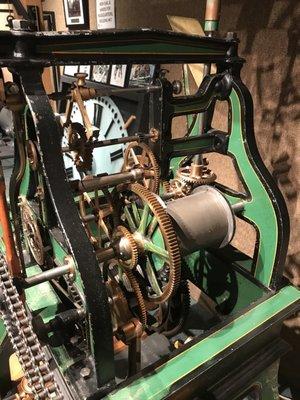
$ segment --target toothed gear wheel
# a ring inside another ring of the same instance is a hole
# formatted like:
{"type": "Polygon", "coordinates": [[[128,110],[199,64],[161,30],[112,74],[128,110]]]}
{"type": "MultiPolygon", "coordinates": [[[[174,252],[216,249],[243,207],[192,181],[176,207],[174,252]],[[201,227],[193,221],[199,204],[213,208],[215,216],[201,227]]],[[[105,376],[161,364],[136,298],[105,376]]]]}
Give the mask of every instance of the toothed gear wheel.
{"type": "Polygon", "coordinates": [[[128,145],[125,151],[124,156],[124,160],[123,171],[129,171],[135,168],[140,168],[144,169],[146,173],[151,173],[151,177],[150,175],[143,178],[143,185],[151,191],[157,193],[159,187],[159,183],[160,171],[159,166],[153,153],[149,146],[144,143],[133,142],[128,145]]]}
{"type": "Polygon", "coordinates": [[[167,301],[174,294],[180,282],[181,268],[181,257],[176,235],[169,216],[166,212],[160,198],[142,185],[136,183],[131,185],[129,189],[125,193],[125,203],[123,211],[123,217],[128,225],[135,240],[136,240],[141,257],[145,262],[143,267],[141,261],[137,269],[141,276],[146,275],[152,289],[152,293],[144,293],[147,307],[167,301]]]}
{"type": "Polygon", "coordinates": [[[179,169],[176,173],[176,178],[184,182],[184,183],[191,184],[196,186],[201,185],[213,183],[216,179],[216,174],[214,173],[210,170],[205,167],[204,168],[201,174],[201,176],[191,176],[191,170],[189,166],[187,166],[179,169]]]}
{"type": "Polygon", "coordinates": [[[138,260],[138,250],[137,245],[132,235],[127,228],[121,225],[118,225],[113,234],[113,238],[115,239],[119,239],[124,238],[128,243],[130,249],[131,257],[132,258],[125,260],[127,259],[118,258],[118,263],[126,269],[130,269],[134,268],[137,264],[138,260]]]}

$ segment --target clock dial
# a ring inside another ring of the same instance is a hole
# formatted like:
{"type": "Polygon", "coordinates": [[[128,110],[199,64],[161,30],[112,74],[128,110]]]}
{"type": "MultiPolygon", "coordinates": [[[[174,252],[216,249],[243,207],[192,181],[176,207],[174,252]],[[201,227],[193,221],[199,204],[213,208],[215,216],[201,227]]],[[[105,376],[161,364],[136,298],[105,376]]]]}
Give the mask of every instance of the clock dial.
{"type": "MultiPolygon", "coordinates": [[[[113,139],[128,136],[127,130],[123,128],[124,126],[124,120],[116,104],[108,97],[99,97],[99,98],[86,101],[85,106],[90,120],[93,126],[94,131],[98,131],[98,140],[102,140],[113,139]]],[[[110,174],[120,172],[123,164],[123,158],[124,144],[117,144],[115,145],[94,149],[93,156],[92,174],[95,175],[105,173],[110,174]]],[[[70,168],[72,168],[73,179],[79,179],[79,174],[73,162],[68,154],[64,154],[64,158],[65,164],[69,178],[71,175],[70,168]]],[[[83,123],[81,114],[78,105],[74,103],[71,115],[71,121],[76,122],[83,123]]],[[[67,138],[65,133],[63,140],[62,145],[67,147],[67,138]]]]}

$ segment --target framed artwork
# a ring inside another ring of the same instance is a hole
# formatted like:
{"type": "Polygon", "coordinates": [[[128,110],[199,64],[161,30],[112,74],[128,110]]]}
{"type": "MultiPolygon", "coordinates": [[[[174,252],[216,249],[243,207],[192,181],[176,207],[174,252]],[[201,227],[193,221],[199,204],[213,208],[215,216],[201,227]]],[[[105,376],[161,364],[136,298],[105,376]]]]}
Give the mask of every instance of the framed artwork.
{"type": "Polygon", "coordinates": [[[117,65],[112,65],[111,72],[110,80],[110,84],[115,86],[124,87],[125,85],[126,75],[127,69],[127,65],[115,64],[117,65]]]}
{"type": "Polygon", "coordinates": [[[94,82],[100,83],[107,84],[108,82],[110,70],[110,65],[94,65],[92,68],[91,80],[96,81],[94,82]]]}
{"type": "Polygon", "coordinates": [[[151,64],[133,64],[131,67],[130,75],[129,80],[129,86],[143,86],[148,85],[152,83],[155,70],[155,65],[151,64]]]}
{"type": "Polygon", "coordinates": [[[86,79],[88,80],[90,79],[91,71],[91,66],[89,65],[81,65],[79,66],[79,70],[78,72],[82,73],[86,73],[87,75],[86,79]]]}
{"type": "Polygon", "coordinates": [[[63,75],[74,77],[75,75],[78,71],[78,66],[76,65],[77,66],[69,65],[65,65],[63,71],[63,75]]]}
{"type": "Polygon", "coordinates": [[[88,1],[84,0],[63,0],[64,6],[64,10],[66,25],[69,29],[88,29],[89,27],[88,3],[88,1]]]}

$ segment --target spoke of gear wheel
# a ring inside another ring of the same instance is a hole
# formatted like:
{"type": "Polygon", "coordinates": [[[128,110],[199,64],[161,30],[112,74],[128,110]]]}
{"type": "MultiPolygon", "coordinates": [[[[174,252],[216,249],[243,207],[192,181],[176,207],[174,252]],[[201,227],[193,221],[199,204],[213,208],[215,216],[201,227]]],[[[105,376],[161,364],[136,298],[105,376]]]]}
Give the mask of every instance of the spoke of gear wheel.
{"type": "Polygon", "coordinates": [[[124,156],[124,164],[122,170],[129,170],[133,167],[138,166],[142,168],[146,171],[150,171],[154,174],[149,178],[144,178],[143,185],[153,192],[157,193],[159,186],[160,169],[155,157],[152,151],[149,146],[144,143],[133,142],[128,145],[125,151],[124,156]],[[144,165],[142,157],[149,159],[150,165],[148,167],[144,165]],[[142,154],[140,155],[136,154],[135,151],[136,147],[142,150],[142,154]],[[131,160],[133,157],[133,166],[131,160]]]}
{"type": "Polygon", "coordinates": [[[162,289],[162,293],[154,298],[147,295],[145,295],[148,303],[153,304],[159,304],[165,301],[173,295],[179,285],[181,270],[181,261],[180,252],[177,239],[170,219],[163,207],[155,195],[143,186],[136,183],[137,184],[132,184],[130,188],[132,192],[139,196],[146,204],[148,204],[157,221],[162,234],[169,257],[169,279],[166,285],[162,289]]]}

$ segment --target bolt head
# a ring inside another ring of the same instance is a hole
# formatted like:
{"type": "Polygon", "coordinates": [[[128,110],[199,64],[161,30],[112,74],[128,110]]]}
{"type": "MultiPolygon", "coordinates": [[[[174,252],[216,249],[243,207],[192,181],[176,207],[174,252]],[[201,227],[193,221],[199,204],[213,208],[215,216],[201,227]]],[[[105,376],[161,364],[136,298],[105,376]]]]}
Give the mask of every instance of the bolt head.
{"type": "Polygon", "coordinates": [[[90,368],[86,367],[85,367],[81,369],[80,372],[80,376],[84,379],[88,379],[90,377],[91,373],[91,372],[90,368]]]}

